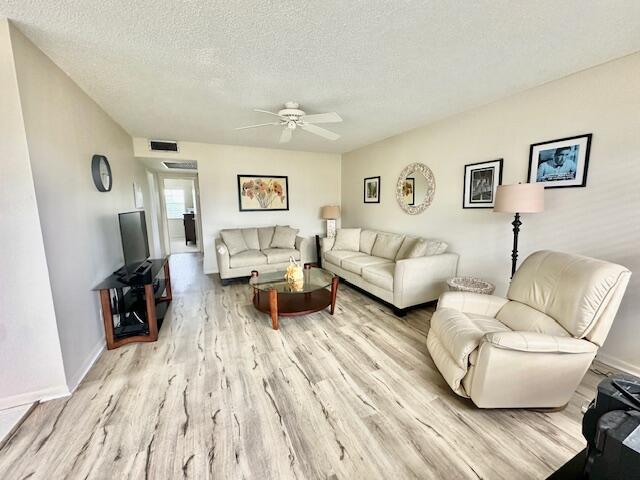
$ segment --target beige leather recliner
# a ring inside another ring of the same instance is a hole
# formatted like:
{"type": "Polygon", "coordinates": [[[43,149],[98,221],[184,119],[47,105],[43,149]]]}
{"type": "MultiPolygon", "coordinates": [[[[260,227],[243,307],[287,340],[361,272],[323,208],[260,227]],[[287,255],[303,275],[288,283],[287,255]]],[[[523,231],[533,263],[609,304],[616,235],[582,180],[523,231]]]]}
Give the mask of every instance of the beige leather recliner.
{"type": "Polygon", "coordinates": [[[529,256],[514,275],[506,298],[463,292],[446,292],[440,297],[427,337],[428,349],[436,365],[449,385],[458,395],[470,398],[480,408],[548,408],[565,406],[577,388],[608,333],[632,273],[623,266],[583,256],[549,251],[539,251],[529,256]]]}

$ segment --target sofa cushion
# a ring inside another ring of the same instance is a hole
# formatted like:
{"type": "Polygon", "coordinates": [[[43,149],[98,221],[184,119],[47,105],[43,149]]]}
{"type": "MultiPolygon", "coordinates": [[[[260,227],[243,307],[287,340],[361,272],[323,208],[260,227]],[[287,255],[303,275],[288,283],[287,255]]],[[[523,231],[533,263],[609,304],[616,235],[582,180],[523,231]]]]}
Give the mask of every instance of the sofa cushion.
{"type": "Polygon", "coordinates": [[[236,268],[243,267],[266,264],[267,262],[267,258],[264,254],[259,251],[255,250],[246,250],[246,251],[230,256],[229,264],[231,268],[236,268]]]}
{"type": "Polygon", "coordinates": [[[286,226],[276,226],[270,245],[270,248],[276,248],[291,249],[295,248],[295,241],[297,234],[299,230],[286,226]]]}
{"type": "Polygon", "coordinates": [[[339,229],[336,234],[336,238],[332,250],[350,251],[358,252],[360,247],[360,238],[361,228],[346,228],[344,229],[339,229]]]}
{"type": "MultiPolygon", "coordinates": [[[[427,239],[427,247],[426,252],[421,256],[428,256],[441,254],[446,252],[448,245],[447,243],[439,240],[431,239],[427,239]]],[[[414,258],[413,256],[409,258],[414,258]]]]}
{"type": "Polygon", "coordinates": [[[369,230],[362,230],[360,236],[360,246],[359,250],[364,253],[370,255],[377,236],[377,232],[369,230]]]}
{"type": "Polygon", "coordinates": [[[294,249],[272,248],[262,250],[262,253],[267,256],[267,263],[271,264],[288,262],[291,257],[295,260],[301,260],[300,251],[294,249]]]}
{"type": "Polygon", "coordinates": [[[393,292],[393,288],[395,264],[391,262],[387,263],[364,267],[362,271],[362,278],[366,281],[378,287],[388,291],[393,292]]]}
{"type": "Polygon", "coordinates": [[[244,228],[241,229],[246,245],[249,250],[259,250],[260,248],[258,234],[258,228],[244,228]]]}
{"type": "Polygon", "coordinates": [[[350,258],[360,256],[366,256],[366,254],[360,252],[333,250],[324,253],[324,259],[328,262],[333,264],[337,266],[341,266],[343,259],[350,258]]]}
{"type": "Polygon", "coordinates": [[[363,256],[351,257],[343,259],[341,267],[346,270],[360,275],[362,274],[362,270],[364,267],[376,265],[386,263],[391,263],[388,259],[366,255],[363,256]]]}
{"type": "Polygon", "coordinates": [[[409,254],[420,239],[419,237],[406,236],[403,241],[401,246],[396,255],[395,260],[400,260],[410,258],[409,254]]]}
{"type": "Polygon", "coordinates": [[[261,251],[265,249],[270,248],[271,243],[274,233],[276,227],[262,227],[257,229],[258,231],[259,245],[261,251]]]}
{"type": "Polygon", "coordinates": [[[235,255],[248,250],[248,248],[241,230],[239,229],[225,229],[220,232],[221,237],[225,244],[231,256],[235,255]]]}
{"type": "Polygon", "coordinates": [[[378,257],[386,258],[390,260],[394,260],[404,239],[404,235],[389,234],[383,233],[378,233],[372,249],[372,255],[378,257]]]}

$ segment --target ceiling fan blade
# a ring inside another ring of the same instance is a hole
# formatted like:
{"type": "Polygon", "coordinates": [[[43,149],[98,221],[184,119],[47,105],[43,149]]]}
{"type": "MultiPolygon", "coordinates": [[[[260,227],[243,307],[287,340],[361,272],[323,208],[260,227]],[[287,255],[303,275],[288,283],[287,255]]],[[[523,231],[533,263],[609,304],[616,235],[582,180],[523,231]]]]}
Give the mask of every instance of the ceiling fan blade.
{"type": "Polygon", "coordinates": [[[291,140],[293,131],[289,128],[284,128],[280,137],[279,143],[287,143],[291,140]]]}
{"type": "Polygon", "coordinates": [[[269,122],[271,123],[267,123],[252,125],[248,126],[240,127],[235,128],[235,130],[239,130],[253,128],[265,126],[274,125],[280,125],[280,122],[269,122]]]}
{"type": "Polygon", "coordinates": [[[258,109],[254,109],[255,112],[264,113],[276,116],[280,118],[285,118],[276,113],[264,110],[258,109]]]}
{"type": "Polygon", "coordinates": [[[329,112],[331,113],[314,114],[310,115],[306,115],[302,117],[302,121],[310,124],[327,123],[338,123],[343,121],[341,117],[335,112],[329,112]]]}
{"type": "Polygon", "coordinates": [[[340,135],[325,129],[312,124],[304,124],[299,127],[306,131],[317,135],[330,140],[337,140],[340,136],[340,135]]]}

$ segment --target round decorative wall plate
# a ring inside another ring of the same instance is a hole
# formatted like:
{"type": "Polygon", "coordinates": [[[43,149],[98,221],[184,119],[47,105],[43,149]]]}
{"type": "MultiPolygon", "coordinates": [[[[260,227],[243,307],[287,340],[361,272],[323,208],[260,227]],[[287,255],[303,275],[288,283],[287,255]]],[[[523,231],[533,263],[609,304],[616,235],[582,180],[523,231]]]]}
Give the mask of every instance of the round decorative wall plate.
{"type": "Polygon", "coordinates": [[[402,171],[398,179],[396,189],[396,198],[401,208],[407,213],[411,215],[420,214],[430,206],[434,198],[436,186],[435,177],[430,168],[424,164],[420,163],[413,163],[406,166],[402,171]],[[411,201],[407,202],[407,188],[412,189],[411,201]],[[420,180],[416,177],[420,175],[420,180]],[[419,199],[422,195],[422,200],[419,199]]]}

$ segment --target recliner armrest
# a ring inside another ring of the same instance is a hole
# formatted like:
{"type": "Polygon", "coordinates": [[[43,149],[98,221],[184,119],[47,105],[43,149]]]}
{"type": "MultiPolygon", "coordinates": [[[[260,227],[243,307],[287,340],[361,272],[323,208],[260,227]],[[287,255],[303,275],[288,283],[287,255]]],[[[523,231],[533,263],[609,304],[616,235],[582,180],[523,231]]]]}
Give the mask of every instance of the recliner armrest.
{"type": "Polygon", "coordinates": [[[598,346],[584,339],[579,339],[571,337],[563,337],[550,335],[536,332],[513,331],[511,332],[501,332],[489,333],[483,337],[483,341],[491,344],[499,348],[526,352],[547,353],[566,353],[570,354],[591,353],[596,353],[598,346]]]}
{"type": "Polygon", "coordinates": [[[505,298],[493,295],[488,295],[469,292],[444,292],[440,297],[438,301],[438,308],[451,308],[462,312],[495,317],[500,310],[509,300],[505,298]]]}

